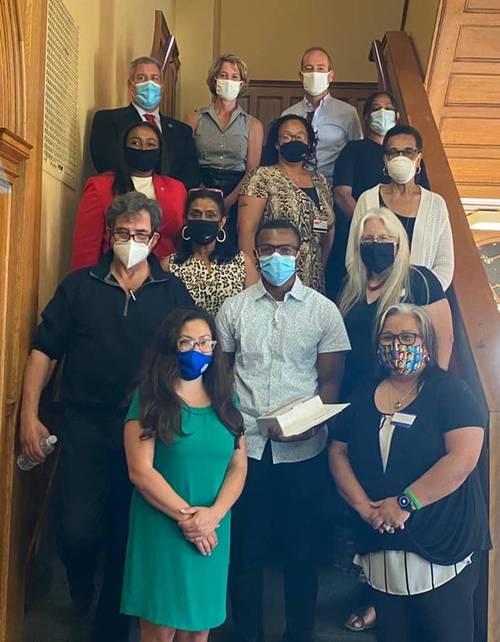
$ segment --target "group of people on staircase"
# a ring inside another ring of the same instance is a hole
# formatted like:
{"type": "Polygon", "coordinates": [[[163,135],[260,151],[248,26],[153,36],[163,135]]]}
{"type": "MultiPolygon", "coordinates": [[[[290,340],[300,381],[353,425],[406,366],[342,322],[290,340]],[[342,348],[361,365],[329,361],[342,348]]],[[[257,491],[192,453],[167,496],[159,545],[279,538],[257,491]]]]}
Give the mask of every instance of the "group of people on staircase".
{"type": "Polygon", "coordinates": [[[74,226],[71,269],[44,310],[25,370],[20,439],[25,456],[43,462],[40,439],[50,434],[39,418],[39,402],[54,361],[61,365],[60,385],[66,413],[60,431],[57,496],[57,537],[74,606],[87,614],[97,594],[94,642],[126,642],[131,615],[140,619],[141,642],[206,642],[210,630],[225,622],[228,579],[234,642],[264,641],[263,570],[270,561],[283,565],[286,642],[313,642],[320,544],[325,526],[324,508],[332,478],[348,509],[359,568],[369,589],[364,604],[345,623],[354,632],[375,627],[380,642],[472,642],[474,633],[473,598],[483,554],[490,546],[487,516],[477,467],[484,439],[484,418],[468,386],[448,371],[454,334],[447,294],[454,272],[453,240],[445,200],[430,190],[423,160],[424,141],[416,129],[400,122],[399,106],[387,91],[375,91],[363,107],[364,135],[356,108],[330,94],[334,73],[331,57],[321,46],[306,50],[299,66],[305,97],[271,122],[264,141],[264,125],[237,102],[249,85],[247,65],[236,55],[218,56],[207,73],[212,102],[178,122],[160,112],[163,84],[161,66],[150,56],[132,61],[128,82],[131,104],[94,114],[89,148],[97,173],[86,181],[74,226]],[[334,422],[314,427],[293,439],[261,431],[256,419],[291,401],[318,395],[325,404],[350,403],[334,422]],[[104,561],[102,584],[95,589],[99,561],[104,561]]]}

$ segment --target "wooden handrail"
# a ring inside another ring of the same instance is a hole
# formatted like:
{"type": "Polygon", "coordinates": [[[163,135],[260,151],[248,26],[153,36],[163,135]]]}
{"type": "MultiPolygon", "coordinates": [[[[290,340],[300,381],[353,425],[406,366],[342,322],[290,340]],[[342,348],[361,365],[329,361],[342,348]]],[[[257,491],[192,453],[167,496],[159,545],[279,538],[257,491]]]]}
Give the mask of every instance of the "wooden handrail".
{"type": "Polygon", "coordinates": [[[151,55],[159,61],[161,67],[165,90],[163,94],[160,106],[160,111],[168,116],[175,117],[176,101],[176,87],[178,72],[180,66],[179,51],[176,39],[170,31],[163,13],[161,10],[155,10],[155,16],[154,31],[151,51],[151,55]]]}
{"type": "Polygon", "coordinates": [[[479,468],[483,487],[488,498],[493,548],[481,568],[479,588],[475,598],[476,621],[486,628],[480,631],[480,638],[493,642],[500,640],[500,614],[497,607],[500,599],[500,509],[500,469],[496,463],[500,458],[500,318],[459,195],[433,115],[414,51],[408,35],[403,32],[387,32],[384,39],[382,55],[373,57],[381,79],[385,70],[389,89],[399,102],[404,119],[419,130],[423,137],[426,168],[432,190],[444,197],[449,211],[455,250],[455,268],[451,296],[455,333],[455,350],[459,369],[478,394],[487,414],[488,437],[479,468]]]}
{"type": "MultiPolygon", "coordinates": [[[[416,57],[409,36],[403,32],[387,32],[384,39],[384,48],[381,56],[373,57],[380,75],[386,70],[388,88],[400,101],[403,117],[423,135],[426,168],[432,190],[442,195],[447,204],[453,234],[456,262],[452,285],[465,333],[473,358],[487,407],[489,412],[500,412],[500,387],[499,383],[500,359],[500,318],[474,241],[432,112],[416,57]]],[[[371,52],[380,51],[373,43],[371,52]]]]}
{"type": "Polygon", "coordinates": [[[385,91],[390,91],[390,82],[384,58],[384,49],[385,41],[374,40],[369,54],[369,61],[373,62],[376,66],[377,70],[379,85],[380,88],[385,91]]]}
{"type": "Polygon", "coordinates": [[[153,40],[151,51],[151,55],[157,59],[160,63],[162,71],[165,71],[166,66],[172,61],[178,61],[179,53],[175,38],[171,33],[168,26],[164,15],[161,10],[155,10],[155,18],[153,40]]]}

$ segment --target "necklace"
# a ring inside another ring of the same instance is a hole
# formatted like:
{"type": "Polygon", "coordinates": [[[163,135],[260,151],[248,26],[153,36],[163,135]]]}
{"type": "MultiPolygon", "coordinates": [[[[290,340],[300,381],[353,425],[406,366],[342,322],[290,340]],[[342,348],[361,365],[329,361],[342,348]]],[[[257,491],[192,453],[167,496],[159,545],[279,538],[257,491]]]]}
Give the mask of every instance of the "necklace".
{"type": "Polygon", "coordinates": [[[389,388],[389,396],[391,405],[396,411],[402,408],[405,402],[413,395],[419,391],[420,385],[418,381],[405,395],[398,400],[394,401],[392,393],[393,388],[388,379],[387,381],[389,388]]]}

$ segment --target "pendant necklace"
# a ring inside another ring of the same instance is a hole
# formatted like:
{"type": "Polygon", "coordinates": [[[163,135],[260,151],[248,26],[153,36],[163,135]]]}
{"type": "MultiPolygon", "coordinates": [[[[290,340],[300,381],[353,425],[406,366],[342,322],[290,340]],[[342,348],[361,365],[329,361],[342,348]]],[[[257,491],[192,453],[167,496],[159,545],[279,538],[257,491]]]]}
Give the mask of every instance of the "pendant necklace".
{"type": "Polygon", "coordinates": [[[403,397],[396,401],[393,401],[393,397],[392,392],[393,389],[389,382],[389,392],[390,402],[392,406],[396,411],[402,408],[406,400],[411,397],[412,394],[418,393],[419,387],[418,381],[415,387],[414,385],[403,397]]]}

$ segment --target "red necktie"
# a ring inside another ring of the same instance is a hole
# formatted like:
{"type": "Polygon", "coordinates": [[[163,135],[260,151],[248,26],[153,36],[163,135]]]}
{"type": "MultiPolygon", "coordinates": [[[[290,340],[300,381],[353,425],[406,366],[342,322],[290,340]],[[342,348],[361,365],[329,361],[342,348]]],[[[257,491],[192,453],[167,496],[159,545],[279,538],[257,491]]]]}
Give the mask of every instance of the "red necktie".
{"type": "Polygon", "coordinates": [[[154,115],[150,113],[145,113],[144,116],[145,119],[149,122],[156,127],[157,127],[157,125],[156,120],[154,115]]]}

